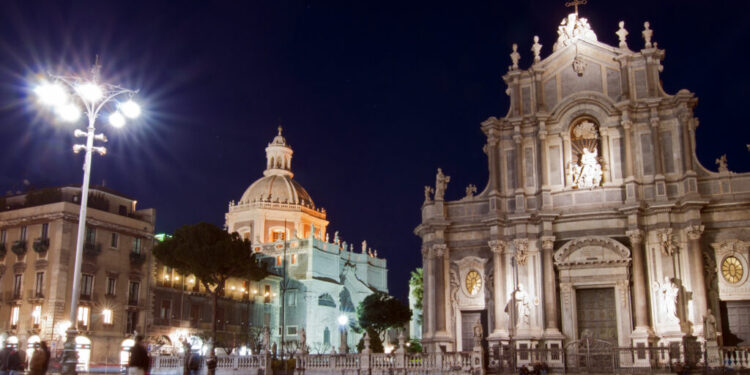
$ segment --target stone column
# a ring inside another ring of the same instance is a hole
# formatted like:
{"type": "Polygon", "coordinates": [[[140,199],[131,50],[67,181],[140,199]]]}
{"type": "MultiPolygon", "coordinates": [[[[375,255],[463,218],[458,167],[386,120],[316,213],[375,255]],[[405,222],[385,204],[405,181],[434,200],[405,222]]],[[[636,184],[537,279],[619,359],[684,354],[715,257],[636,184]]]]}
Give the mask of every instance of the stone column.
{"type": "Polygon", "coordinates": [[[569,172],[569,165],[571,161],[572,155],[570,134],[565,134],[561,136],[563,141],[563,172],[565,179],[565,186],[569,188],[572,184],[572,180],[569,172]]]}
{"type": "Polygon", "coordinates": [[[513,138],[516,148],[516,162],[517,182],[516,191],[522,191],[525,187],[525,181],[523,167],[523,149],[522,138],[519,134],[515,134],[513,138]]]}
{"type": "Polygon", "coordinates": [[[626,178],[634,178],[634,162],[632,148],[632,122],[628,120],[623,120],[621,123],[625,131],[624,140],[625,154],[625,172],[626,178]]]}
{"type": "Polygon", "coordinates": [[[544,285],[543,283],[544,297],[545,329],[545,337],[551,334],[560,335],[559,328],[557,323],[558,311],[556,284],[553,260],[554,240],[554,236],[545,236],[541,238],[541,245],[543,252],[543,271],[544,285]]]}
{"type": "Polygon", "coordinates": [[[635,331],[639,331],[646,332],[650,331],[647,303],[649,297],[647,283],[647,273],[645,251],[643,240],[643,232],[638,229],[626,231],[626,233],[630,239],[631,245],[631,249],[633,276],[632,296],[635,307],[635,331]]]}
{"type": "Polygon", "coordinates": [[[653,147],[654,159],[656,175],[664,175],[662,153],[661,146],[659,128],[660,122],[657,114],[653,113],[657,110],[652,107],[652,116],[650,119],[651,131],[653,147]]]}
{"type": "Polygon", "coordinates": [[[703,333],[703,318],[707,310],[707,299],[705,283],[704,268],[704,263],[702,251],[700,244],[700,239],[704,229],[704,225],[693,225],[686,228],[688,240],[688,250],[691,267],[691,278],[692,294],[694,311],[693,322],[694,327],[701,327],[700,331],[696,330],[701,334],[703,333]]]}
{"type": "Polygon", "coordinates": [[[488,137],[487,146],[487,151],[490,173],[490,188],[489,190],[491,194],[494,191],[501,192],[501,184],[500,173],[501,169],[499,166],[500,161],[499,158],[499,148],[498,150],[499,138],[492,130],[488,137]]]}
{"type": "Polygon", "coordinates": [[[682,146],[683,162],[685,171],[692,171],[693,169],[692,149],[690,139],[690,124],[691,118],[685,114],[680,117],[682,140],[682,146]]]}
{"type": "Polygon", "coordinates": [[[448,332],[450,326],[452,326],[451,322],[454,318],[452,312],[453,312],[450,294],[451,289],[450,282],[450,251],[446,245],[442,245],[441,254],[437,261],[442,263],[443,289],[444,305],[443,303],[445,327],[444,329],[448,334],[449,337],[455,337],[455,332],[448,332]]]}
{"type": "Polygon", "coordinates": [[[434,303],[434,279],[433,274],[431,249],[427,246],[423,246],[422,250],[423,260],[423,285],[424,289],[423,304],[423,338],[432,338],[434,335],[434,322],[435,318],[434,303]]]}
{"type": "Polygon", "coordinates": [[[505,311],[506,292],[505,277],[505,264],[503,256],[506,246],[505,241],[499,240],[491,240],[488,243],[493,254],[494,308],[494,329],[490,336],[493,338],[504,339],[508,339],[507,322],[507,317],[505,311]]]}
{"type": "Polygon", "coordinates": [[[445,307],[446,301],[445,278],[443,257],[446,252],[447,248],[445,244],[435,244],[432,249],[433,253],[431,259],[431,269],[433,266],[434,284],[434,293],[435,299],[433,305],[435,309],[434,332],[446,332],[446,311],[445,307]]]}
{"type": "Polygon", "coordinates": [[[600,128],[601,140],[602,152],[601,156],[604,162],[602,164],[603,179],[604,183],[612,181],[611,172],[611,162],[612,158],[609,152],[609,136],[607,128],[600,128]]]}

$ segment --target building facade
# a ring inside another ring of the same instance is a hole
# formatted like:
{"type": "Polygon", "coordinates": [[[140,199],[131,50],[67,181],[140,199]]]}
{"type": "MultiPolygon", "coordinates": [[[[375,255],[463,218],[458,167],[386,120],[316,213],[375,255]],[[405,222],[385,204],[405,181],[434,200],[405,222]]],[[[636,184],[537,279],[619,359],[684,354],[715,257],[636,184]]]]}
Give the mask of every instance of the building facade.
{"type": "Polygon", "coordinates": [[[450,178],[438,169],[435,187],[426,187],[421,223],[414,232],[422,238],[425,289],[423,342],[427,350],[471,350],[472,328],[479,320],[491,349],[513,342],[516,348],[558,348],[586,337],[607,341],[615,346],[670,346],[690,337],[732,345],[750,343],[750,285],[747,281],[750,210],[750,174],[730,173],[724,156],[716,160],[718,171],[706,168],[697,160],[695,130],[699,123],[692,113],[698,99],[688,89],[666,94],[659,81],[664,53],[653,40],[649,22],[637,34],[643,38],[636,50],[622,21],[617,31],[618,47],[600,43],[587,21],[575,12],[562,20],[552,54],[542,59],[539,37],[533,37],[531,67],[519,68],[520,53],[514,43],[509,70],[503,77],[511,105],[505,117],[490,117],[480,125],[488,140],[483,146],[488,159],[488,184],[478,195],[470,185],[463,198],[451,201],[444,199],[450,178]]]}
{"type": "MultiPolygon", "coordinates": [[[[280,132],[266,148],[267,162],[263,177],[252,183],[237,202],[230,201],[226,215],[226,229],[252,241],[253,252],[260,253],[272,274],[260,281],[230,279],[224,296],[220,299],[218,315],[219,335],[230,340],[236,338],[237,347],[249,341],[257,351],[262,331],[268,327],[271,341],[280,349],[283,340],[285,350],[295,350],[305,330],[306,342],[311,352],[328,352],[341,349],[342,337],[346,338],[347,347],[352,350],[361,337],[350,330],[350,323],[356,322],[356,306],[367,296],[376,291],[387,292],[387,263],[363,241],[359,251],[335,234],[329,238],[326,211],[317,207],[308,193],[293,177],[291,166],[292,150],[280,132]],[[345,315],[348,321],[343,328],[338,319],[345,315]],[[247,339],[246,332],[251,332],[251,338],[247,339]],[[344,327],[349,334],[341,334],[344,327]]],[[[210,300],[203,287],[190,275],[180,275],[158,263],[154,275],[154,304],[152,333],[172,343],[210,330],[211,316],[210,300]]]]}
{"type": "MultiPolygon", "coordinates": [[[[32,190],[26,193],[1,198],[0,223],[0,288],[3,303],[0,307],[0,327],[5,344],[25,345],[42,340],[48,341],[53,351],[62,350],[66,330],[71,324],[69,318],[79,210],[80,187],[66,187],[32,190]]],[[[151,209],[136,210],[136,200],[102,187],[91,187],[82,265],[80,304],[77,308],[78,341],[81,367],[120,363],[120,347],[135,331],[146,332],[146,312],[149,308],[147,295],[150,252],[153,242],[155,211],[151,209]]]]}

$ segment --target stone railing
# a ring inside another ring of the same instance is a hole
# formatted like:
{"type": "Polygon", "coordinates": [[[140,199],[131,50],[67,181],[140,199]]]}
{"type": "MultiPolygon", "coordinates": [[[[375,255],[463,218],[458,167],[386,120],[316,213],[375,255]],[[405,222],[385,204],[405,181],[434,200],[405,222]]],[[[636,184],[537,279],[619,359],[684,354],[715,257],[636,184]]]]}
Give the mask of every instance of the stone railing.
{"type": "Polygon", "coordinates": [[[480,374],[484,372],[481,352],[433,353],[407,353],[401,352],[398,353],[320,354],[316,355],[300,354],[295,355],[296,363],[295,374],[307,374],[312,375],[357,373],[362,374],[408,374],[415,373],[444,374],[480,374]]]}
{"type": "MultiPolygon", "coordinates": [[[[271,367],[271,359],[270,354],[258,354],[260,355],[240,356],[233,355],[223,356],[217,356],[216,371],[216,375],[243,374],[248,374],[252,375],[259,374],[272,374],[271,367]]],[[[180,356],[153,356],[150,374],[157,375],[182,375],[185,362],[184,357],[180,356]]],[[[199,372],[201,374],[206,374],[207,370],[204,356],[199,372]]]]}
{"type": "Polygon", "coordinates": [[[746,368],[750,367],[750,347],[722,347],[722,361],[724,366],[728,368],[738,369],[741,368],[746,368]]]}

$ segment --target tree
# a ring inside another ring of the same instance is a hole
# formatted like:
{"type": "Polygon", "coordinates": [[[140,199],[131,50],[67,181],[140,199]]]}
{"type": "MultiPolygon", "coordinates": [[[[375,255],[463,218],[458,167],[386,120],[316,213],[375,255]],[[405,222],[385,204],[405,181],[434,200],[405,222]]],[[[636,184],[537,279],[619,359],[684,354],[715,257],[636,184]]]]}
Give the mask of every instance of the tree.
{"type": "Polygon", "coordinates": [[[411,272],[411,276],[409,282],[411,289],[411,295],[415,300],[415,304],[414,308],[418,311],[417,321],[421,327],[423,320],[423,298],[424,294],[423,273],[423,269],[420,267],[415,270],[411,272]]]}
{"type": "Polygon", "coordinates": [[[373,329],[382,341],[385,331],[389,328],[403,327],[411,318],[411,312],[408,307],[394,297],[382,292],[377,291],[366,297],[357,308],[357,314],[360,328],[367,330],[373,329]]]}
{"type": "MultiPolygon", "coordinates": [[[[176,270],[180,273],[187,275],[194,275],[211,295],[213,300],[211,337],[215,343],[217,329],[216,318],[218,298],[223,293],[227,280],[231,278],[238,278],[250,280],[259,280],[267,276],[268,272],[252,249],[249,240],[243,239],[236,233],[229,233],[214,225],[202,222],[194,225],[188,225],[178,228],[173,236],[156,245],[153,249],[153,254],[159,262],[176,270]]],[[[215,353],[212,345],[210,356],[214,357],[215,353]]]]}
{"type": "MultiPolygon", "coordinates": [[[[367,334],[370,340],[370,345],[369,347],[372,353],[384,353],[384,347],[378,333],[373,329],[371,328],[367,330],[367,334]]],[[[357,351],[361,353],[364,349],[364,335],[360,340],[357,345],[357,351]]]]}

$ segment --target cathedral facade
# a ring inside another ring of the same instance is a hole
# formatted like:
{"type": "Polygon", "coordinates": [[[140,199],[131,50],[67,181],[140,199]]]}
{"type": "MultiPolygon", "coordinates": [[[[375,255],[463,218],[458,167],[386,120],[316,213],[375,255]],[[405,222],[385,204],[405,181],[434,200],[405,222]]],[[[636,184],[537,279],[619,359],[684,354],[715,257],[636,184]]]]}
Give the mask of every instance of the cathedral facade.
{"type": "Polygon", "coordinates": [[[600,43],[586,19],[574,13],[562,20],[552,54],[542,59],[539,37],[533,37],[533,63],[526,70],[519,67],[520,54],[513,44],[510,70],[503,76],[511,104],[505,117],[490,117],[480,125],[487,139],[484,149],[488,159],[489,181],[480,193],[470,184],[463,198],[451,202],[444,198],[451,178],[438,169],[435,187],[426,186],[421,223],[414,232],[421,237],[424,272],[424,314],[423,343],[427,350],[471,351],[473,328],[479,320],[490,348],[513,344],[517,348],[561,348],[589,336],[622,347],[667,346],[689,339],[733,345],[750,343],[750,284],[747,279],[750,233],[750,175],[729,172],[725,157],[717,158],[718,172],[705,167],[697,160],[695,131],[699,121],[692,115],[698,99],[688,89],[666,94],[659,83],[664,51],[653,40],[649,23],[645,22],[637,51],[622,21],[619,26],[617,47],[600,43]]]}

